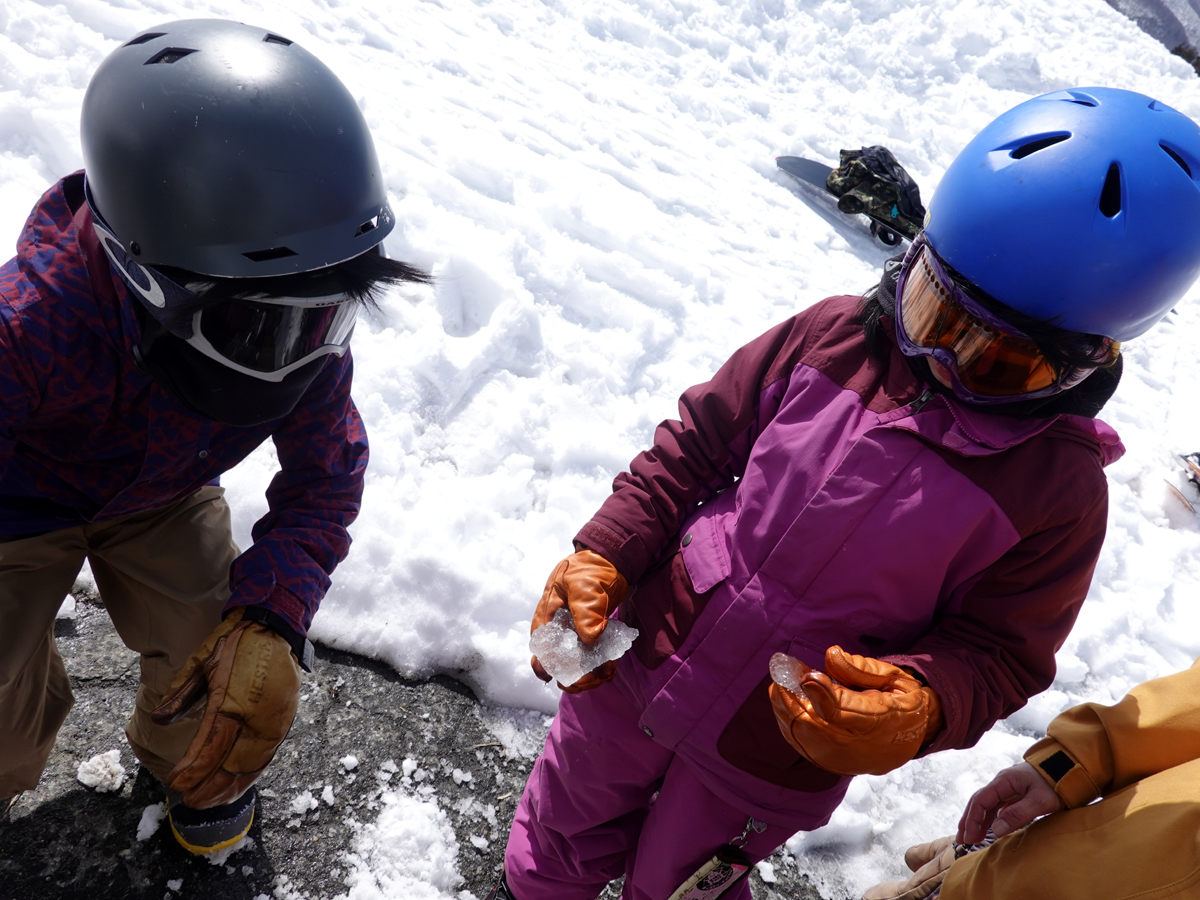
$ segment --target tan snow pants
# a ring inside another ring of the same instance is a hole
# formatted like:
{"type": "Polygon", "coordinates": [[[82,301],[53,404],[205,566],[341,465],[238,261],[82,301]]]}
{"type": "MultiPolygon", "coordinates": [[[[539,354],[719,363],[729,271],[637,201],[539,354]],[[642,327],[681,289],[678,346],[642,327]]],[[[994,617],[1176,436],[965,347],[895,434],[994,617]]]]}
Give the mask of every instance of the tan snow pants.
{"type": "Polygon", "coordinates": [[[140,688],[126,733],[134,753],[161,782],[185,752],[199,724],[199,714],[168,727],[152,725],[148,714],[160,701],[178,669],[219,622],[221,610],[229,595],[229,567],[239,552],[232,540],[229,510],[220,487],[208,486],[168,507],[113,520],[0,543],[0,799],[36,787],[55,739],[73,701],[69,680],[54,640],[55,617],[85,560],[89,560],[104,605],[123,643],[140,654],[140,688]]]}
{"type": "Polygon", "coordinates": [[[1192,761],[1146,778],[1091,805],[1054,814],[953,863],[943,884],[939,900],[1162,900],[1166,898],[1200,898],[1200,759],[1192,761]]]}

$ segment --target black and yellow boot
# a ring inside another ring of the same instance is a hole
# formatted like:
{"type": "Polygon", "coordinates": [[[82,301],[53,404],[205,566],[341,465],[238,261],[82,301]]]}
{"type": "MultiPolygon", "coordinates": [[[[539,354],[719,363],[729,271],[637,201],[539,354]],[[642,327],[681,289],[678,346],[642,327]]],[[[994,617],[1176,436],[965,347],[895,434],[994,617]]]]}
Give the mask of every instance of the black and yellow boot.
{"type": "Polygon", "coordinates": [[[251,787],[238,799],[228,804],[206,809],[194,809],[183,804],[178,794],[168,793],[168,817],[172,832],[179,844],[191,853],[205,855],[229,848],[246,836],[253,822],[257,806],[257,796],[255,788],[251,787]]]}

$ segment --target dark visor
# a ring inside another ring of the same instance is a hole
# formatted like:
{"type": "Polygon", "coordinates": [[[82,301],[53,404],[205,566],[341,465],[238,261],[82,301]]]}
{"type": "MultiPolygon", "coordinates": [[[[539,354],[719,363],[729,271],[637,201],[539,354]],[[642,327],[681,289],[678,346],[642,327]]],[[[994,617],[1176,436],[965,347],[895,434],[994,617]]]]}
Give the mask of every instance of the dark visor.
{"type": "Polygon", "coordinates": [[[238,365],[255,371],[274,372],[296,362],[325,347],[343,347],[348,341],[356,320],[357,304],[348,301],[318,306],[301,306],[245,300],[232,300],[204,310],[200,316],[199,328],[202,335],[219,354],[238,365]]]}

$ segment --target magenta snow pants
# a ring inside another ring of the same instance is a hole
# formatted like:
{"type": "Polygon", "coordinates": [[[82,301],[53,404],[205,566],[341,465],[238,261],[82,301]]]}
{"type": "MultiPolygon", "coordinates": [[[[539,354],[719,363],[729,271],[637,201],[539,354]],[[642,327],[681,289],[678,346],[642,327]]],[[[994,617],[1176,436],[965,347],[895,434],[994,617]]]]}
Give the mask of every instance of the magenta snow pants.
{"type": "MultiPolygon", "coordinates": [[[[512,824],[505,856],[506,878],[515,900],[594,900],[609,882],[625,874],[623,900],[665,900],[721,846],[744,832],[749,816],[722,801],[704,787],[681,757],[653,741],[639,729],[637,709],[612,682],[577,695],[563,694],[542,755],[535,763],[512,824]]],[[[762,860],[798,829],[769,825],[762,834],[751,833],[744,850],[752,861],[762,860]]],[[[750,900],[748,881],[744,879],[721,900],[750,900]]]]}

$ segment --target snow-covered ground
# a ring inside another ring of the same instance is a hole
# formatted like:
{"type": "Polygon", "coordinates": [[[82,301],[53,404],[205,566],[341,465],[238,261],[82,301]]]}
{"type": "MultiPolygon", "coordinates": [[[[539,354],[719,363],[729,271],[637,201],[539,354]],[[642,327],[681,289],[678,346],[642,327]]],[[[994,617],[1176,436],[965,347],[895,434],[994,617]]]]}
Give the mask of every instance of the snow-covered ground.
{"type": "MultiPolygon", "coordinates": [[[[1191,68],[1101,0],[515,0],[286,0],[4,0],[0,16],[0,239],[13,241],[30,206],[49,183],[81,165],[77,114],[89,75],[107,53],[136,31],[175,18],[220,15],[262,25],[300,42],[328,63],[358,97],[372,128],[400,224],[387,243],[389,254],[434,269],[438,285],[392,296],[379,321],[362,323],[355,338],[356,397],[372,435],[372,463],[355,545],[314,625],[315,639],[383,659],[407,675],[453,670],[490,703],[552,711],[557,695],[532,678],[526,648],[530,610],[553,563],[684,388],[705,378],[738,345],[825,295],[867,288],[887,253],[847,223],[810,209],[775,169],[774,156],[790,153],[834,162],[839,148],[882,142],[893,150],[929,196],[954,154],[991,118],[1030,95],[1074,85],[1107,85],[1142,90],[1200,120],[1200,80],[1191,68]]],[[[833,887],[855,890],[897,870],[900,848],[950,830],[971,790],[1020,753],[1058,710],[1082,700],[1113,701],[1134,683],[1181,668],[1200,652],[1200,521],[1168,492],[1164,479],[1186,490],[1175,454],[1200,448],[1200,361],[1188,336],[1200,326],[1200,304],[1191,302],[1128,348],[1125,379],[1103,416],[1119,429],[1130,452],[1112,468],[1109,534],[1089,601],[1061,656],[1058,682],[969,751],[942,754],[885,777],[859,779],[830,826],[788,844],[833,887]]],[[[400,800],[364,831],[352,889],[358,897],[452,894],[452,847],[435,812],[400,800]],[[412,845],[446,849],[428,866],[379,849],[392,827],[412,845]]],[[[266,447],[226,478],[240,538],[245,543],[274,463],[266,447]]]]}

